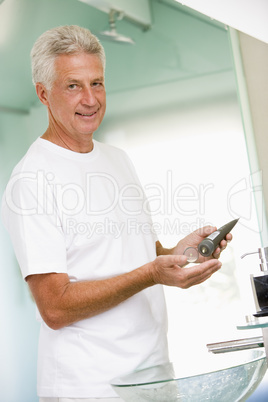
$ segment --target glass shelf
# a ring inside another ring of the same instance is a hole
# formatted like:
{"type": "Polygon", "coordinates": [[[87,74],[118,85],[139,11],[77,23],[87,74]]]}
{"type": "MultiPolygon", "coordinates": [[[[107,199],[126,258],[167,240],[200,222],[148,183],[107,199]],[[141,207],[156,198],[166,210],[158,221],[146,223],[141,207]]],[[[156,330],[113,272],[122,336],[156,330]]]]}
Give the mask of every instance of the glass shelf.
{"type": "Polygon", "coordinates": [[[256,320],[254,321],[247,322],[237,325],[237,329],[240,330],[253,329],[264,328],[268,328],[268,317],[265,317],[265,319],[261,318],[256,318],[256,320]]]}

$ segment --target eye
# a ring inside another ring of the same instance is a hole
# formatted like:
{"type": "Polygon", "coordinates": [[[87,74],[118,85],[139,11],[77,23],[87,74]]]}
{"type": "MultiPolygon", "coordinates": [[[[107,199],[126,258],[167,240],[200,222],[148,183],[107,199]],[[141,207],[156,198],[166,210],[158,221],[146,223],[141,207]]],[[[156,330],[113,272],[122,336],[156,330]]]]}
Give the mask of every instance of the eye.
{"type": "Polygon", "coordinates": [[[101,81],[96,81],[92,83],[92,86],[95,87],[103,86],[103,82],[101,81]]]}
{"type": "Polygon", "coordinates": [[[72,90],[77,88],[77,84],[71,84],[67,87],[72,90]]]}

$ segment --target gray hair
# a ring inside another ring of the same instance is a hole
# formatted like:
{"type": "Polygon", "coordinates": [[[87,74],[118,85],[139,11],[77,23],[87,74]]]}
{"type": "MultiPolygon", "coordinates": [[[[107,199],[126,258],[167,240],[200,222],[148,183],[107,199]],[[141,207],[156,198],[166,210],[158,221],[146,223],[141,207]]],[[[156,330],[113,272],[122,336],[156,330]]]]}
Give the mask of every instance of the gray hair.
{"type": "Polygon", "coordinates": [[[34,85],[39,82],[45,85],[47,89],[51,89],[55,76],[54,64],[56,57],[62,54],[70,54],[68,55],[84,53],[94,54],[99,57],[105,71],[105,62],[106,62],[104,49],[96,36],[91,33],[88,29],[73,25],[67,25],[51,29],[43,33],[36,41],[31,51],[32,71],[32,80],[34,85]]]}

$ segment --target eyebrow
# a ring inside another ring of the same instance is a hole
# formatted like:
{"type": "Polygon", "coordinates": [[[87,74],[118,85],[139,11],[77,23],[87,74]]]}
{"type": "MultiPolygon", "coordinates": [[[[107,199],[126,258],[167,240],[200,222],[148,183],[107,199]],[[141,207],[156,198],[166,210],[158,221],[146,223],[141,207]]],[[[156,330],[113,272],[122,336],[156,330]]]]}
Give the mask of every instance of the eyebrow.
{"type": "Polygon", "coordinates": [[[97,78],[96,78],[93,80],[91,81],[104,81],[104,77],[102,76],[97,78]]]}
{"type": "MultiPolygon", "coordinates": [[[[67,81],[67,83],[71,83],[69,82],[76,83],[80,83],[81,81],[81,80],[74,78],[68,78],[67,81]]],[[[97,81],[104,81],[104,77],[96,77],[98,78],[94,78],[92,81],[96,82],[97,81]]]]}
{"type": "Polygon", "coordinates": [[[69,78],[65,81],[68,83],[80,83],[80,80],[73,78],[69,78]]]}

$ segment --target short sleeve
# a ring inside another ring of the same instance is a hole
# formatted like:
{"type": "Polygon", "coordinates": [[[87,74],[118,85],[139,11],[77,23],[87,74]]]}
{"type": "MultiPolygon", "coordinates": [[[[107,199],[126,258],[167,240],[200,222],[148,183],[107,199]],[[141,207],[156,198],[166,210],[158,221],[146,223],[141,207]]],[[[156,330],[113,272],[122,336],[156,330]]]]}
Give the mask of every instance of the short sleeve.
{"type": "Polygon", "coordinates": [[[33,172],[25,172],[13,175],[8,184],[3,197],[2,206],[2,220],[10,235],[13,246],[22,274],[25,279],[30,274],[52,273],[50,272],[67,273],[66,252],[66,248],[65,241],[52,190],[44,178],[44,175],[33,172]]]}

